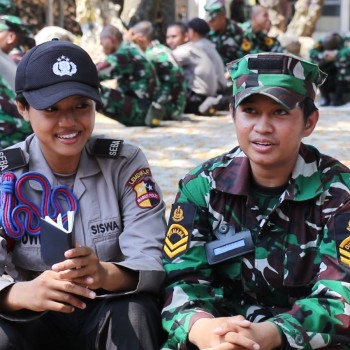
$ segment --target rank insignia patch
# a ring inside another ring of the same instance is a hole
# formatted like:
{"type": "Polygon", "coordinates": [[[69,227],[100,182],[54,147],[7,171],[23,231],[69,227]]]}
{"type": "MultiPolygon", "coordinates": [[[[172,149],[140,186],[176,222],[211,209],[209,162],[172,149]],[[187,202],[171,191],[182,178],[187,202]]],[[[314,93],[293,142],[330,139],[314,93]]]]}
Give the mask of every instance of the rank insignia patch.
{"type": "Polygon", "coordinates": [[[167,234],[164,242],[163,251],[164,258],[171,262],[171,261],[182,254],[187,251],[190,245],[191,237],[191,233],[193,229],[193,225],[196,212],[196,208],[193,204],[187,203],[176,203],[172,205],[172,209],[170,215],[167,234]]]}
{"type": "Polygon", "coordinates": [[[335,224],[336,240],[338,249],[337,254],[338,252],[338,260],[341,264],[346,265],[349,269],[350,265],[350,214],[345,213],[341,214],[335,216],[335,224]]]}
{"type": "Polygon", "coordinates": [[[167,232],[164,244],[164,255],[167,260],[171,261],[182,253],[188,249],[189,244],[190,240],[189,238],[189,234],[185,227],[181,225],[177,224],[172,224],[169,228],[167,232]]]}
{"type": "Polygon", "coordinates": [[[345,264],[349,266],[350,266],[350,237],[348,237],[340,243],[339,248],[340,261],[345,264]]]}
{"type": "Polygon", "coordinates": [[[133,188],[133,189],[136,193],[136,202],[139,207],[144,208],[152,208],[159,204],[160,202],[160,196],[158,192],[157,192],[155,188],[155,184],[151,179],[147,179],[140,182],[136,184],[133,188]]]}

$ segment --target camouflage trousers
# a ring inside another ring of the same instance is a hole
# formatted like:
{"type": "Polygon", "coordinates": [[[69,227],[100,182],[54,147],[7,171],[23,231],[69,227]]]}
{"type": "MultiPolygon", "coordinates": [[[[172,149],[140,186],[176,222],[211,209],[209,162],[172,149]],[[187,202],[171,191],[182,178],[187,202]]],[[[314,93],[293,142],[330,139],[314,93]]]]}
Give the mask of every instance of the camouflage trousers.
{"type": "Polygon", "coordinates": [[[103,86],[101,90],[101,95],[103,103],[103,106],[98,106],[97,111],[117,121],[126,126],[145,126],[147,113],[151,104],[151,100],[141,99],[134,96],[130,96],[125,94],[121,91],[117,89],[108,88],[103,86]]]}

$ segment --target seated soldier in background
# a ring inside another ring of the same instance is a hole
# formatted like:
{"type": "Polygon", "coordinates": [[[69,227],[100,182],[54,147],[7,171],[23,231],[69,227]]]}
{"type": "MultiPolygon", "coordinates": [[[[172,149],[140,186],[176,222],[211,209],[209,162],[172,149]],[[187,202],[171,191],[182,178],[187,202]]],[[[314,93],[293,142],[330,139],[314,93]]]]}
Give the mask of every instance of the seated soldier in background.
{"type": "Polygon", "coordinates": [[[204,51],[200,49],[193,43],[188,41],[187,29],[186,25],[180,22],[168,25],[166,35],[166,44],[170,47],[175,58],[179,64],[183,67],[188,87],[187,86],[187,91],[185,113],[193,113],[199,115],[213,115],[216,111],[212,104],[207,105],[205,102],[207,99],[211,100],[212,98],[217,96],[218,84],[214,65],[204,51]]]}
{"type": "Polygon", "coordinates": [[[271,24],[268,13],[268,9],[260,5],[256,5],[251,8],[250,20],[239,25],[243,28],[244,36],[241,48],[244,54],[252,53],[269,52],[281,52],[285,51],[278,39],[269,36],[268,34],[271,24]]]}
{"type": "Polygon", "coordinates": [[[153,40],[154,29],[150,21],[141,21],[133,26],[129,31],[131,40],[137,44],[145,54],[147,58],[153,65],[155,67],[160,84],[159,95],[157,101],[162,107],[164,110],[164,115],[163,119],[178,119],[184,111],[186,100],[186,88],[187,86],[183,69],[176,61],[170,49],[166,46],[162,44],[157,40],[153,40]]]}
{"type": "Polygon", "coordinates": [[[339,106],[344,104],[343,94],[349,90],[350,82],[350,40],[343,37],[337,33],[331,33],[320,39],[309,52],[309,56],[312,61],[318,64],[323,71],[328,74],[326,81],[320,88],[321,97],[320,106],[339,106]]]}
{"type": "MultiPolygon", "coordinates": [[[[112,25],[107,25],[103,29],[100,35],[100,42],[107,57],[104,61],[97,64],[98,74],[101,81],[106,80],[115,79],[117,85],[115,88],[102,86],[101,96],[103,105],[96,108],[99,112],[127,126],[146,126],[146,119],[149,109],[153,109],[152,102],[156,100],[159,87],[159,81],[155,69],[152,64],[145,56],[143,52],[134,44],[123,40],[123,36],[119,29],[112,25]]],[[[151,120],[148,126],[156,126],[156,123],[151,120]]]]}
{"type": "Polygon", "coordinates": [[[188,36],[189,40],[195,44],[198,48],[205,52],[211,61],[214,65],[217,78],[218,86],[217,97],[213,97],[211,101],[207,99],[206,103],[214,105],[215,109],[219,110],[228,109],[229,103],[232,98],[232,87],[225,75],[226,69],[221,58],[216,49],[214,44],[207,38],[210,28],[207,22],[201,18],[195,17],[190,20],[187,24],[188,28],[188,36]]]}
{"type": "Polygon", "coordinates": [[[243,55],[241,47],[243,38],[243,32],[240,26],[235,22],[229,19],[227,16],[224,0],[207,0],[205,7],[206,14],[208,23],[211,29],[208,35],[208,37],[214,44],[224,63],[226,64],[237,58],[243,57],[243,55]]]}

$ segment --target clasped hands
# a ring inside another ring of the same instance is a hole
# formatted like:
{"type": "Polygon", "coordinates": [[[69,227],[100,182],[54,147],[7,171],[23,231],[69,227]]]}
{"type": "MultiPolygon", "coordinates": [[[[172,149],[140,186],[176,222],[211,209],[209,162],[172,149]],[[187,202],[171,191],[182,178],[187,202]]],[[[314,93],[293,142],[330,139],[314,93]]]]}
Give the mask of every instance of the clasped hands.
{"type": "Polygon", "coordinates": [[[265,350],[273,349],[281,345],[282,339],[277,327],[271,322],[253,323],[247,320],[242,316],[231,316],[233,317],[209,318],[202,318],[196,321],[192,327],[189,334],[189,341],[202,350],[231,350],[236,349],[265,350]]]}

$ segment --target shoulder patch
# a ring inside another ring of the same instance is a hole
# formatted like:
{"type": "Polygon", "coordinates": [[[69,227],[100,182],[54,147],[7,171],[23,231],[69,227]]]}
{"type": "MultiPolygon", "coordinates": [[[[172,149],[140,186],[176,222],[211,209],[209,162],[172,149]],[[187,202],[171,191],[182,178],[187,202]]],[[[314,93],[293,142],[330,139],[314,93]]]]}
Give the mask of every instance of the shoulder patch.
{"type": "Polygon", "coordinates": [[[196,213],[196,208],[194,204],[188,203],[174,203],[171,210],[168,227],[163,247],[163,254],[164,258],[170,262],[187,251],[189,249],[191,238],[191,234],[193,227],[194,220],[196,213]]]}
{"type": "Polygon", "coordinates": [[[22,150],[19,148],[13,148],[11,149],[5,149],[0,151],[0,172],[8,171],[11,170],[25,166],[27,163],[23,154],[22,150]]]}
{"type": "Polygon", "coordinates": [[[123,140],[107,139],[96,139],[91,154],[101,157],[109,158],[113,158],[117,159],[118,158],[123,145],[123,140]]]}
{"type": "Polygon", "coordinates": [[[152,175],[150,168],[146,167],[148,168],[137,169],[139,170],[135,171],[129,179],[127,183],[129,186],[133,186],[144,179],[146,177],[151,177],[152,175]]]}
{"type": "Polygon", "coordinates": [[[136,194],[136,203],[139,207],[144,208],[152,208],[156,206],[160,203],[161,198],[158,192],[157,192],[155,183],[152,179],[152,174],[150,168],[145,168],[139,169],[134,172],[127,182],[127,185],[132,187],[136,194]]]}
{"type": "Polygon", "coordinates": [[[346,266],[350,269],[350,214],[346,213],[340,214],[335,216],[334,221],[335,219],[335,225],[336,239],[338,259],[339,263],[346,266]]]}

